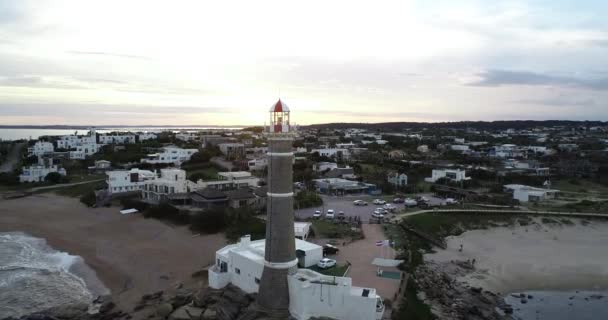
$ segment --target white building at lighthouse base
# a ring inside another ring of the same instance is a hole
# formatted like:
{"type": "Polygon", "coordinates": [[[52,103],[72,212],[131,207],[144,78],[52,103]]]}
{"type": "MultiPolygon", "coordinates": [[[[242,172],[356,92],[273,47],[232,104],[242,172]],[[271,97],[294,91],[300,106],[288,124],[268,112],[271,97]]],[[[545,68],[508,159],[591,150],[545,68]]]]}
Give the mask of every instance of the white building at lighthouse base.
{"type": "MultiPolygon", "coordinates": [[[[372,320],[381,319],[384,312],[384,306],[381,298],[377,294],[375,289],[356,287],[352,285],[352,279],[348,277],[342,277],[326,276],[309,269],[303,269],[314,265],[323,258],[322,247],[296,238],[296,253],[300,269],[293,275],[288,276],[291,315],[298,320],[306,320],[312,317],[328,317],[339,320],[372,320]]],[[[222,288],[230,283],[249,293],[258,292],[259,284],[264,266],[264,258],[265,240],[251,241],[249,236],[243,236],[237,244],[229,245],[217,251],[215,265],[209,269],[209,286],[216,289],[222,288]]]]}

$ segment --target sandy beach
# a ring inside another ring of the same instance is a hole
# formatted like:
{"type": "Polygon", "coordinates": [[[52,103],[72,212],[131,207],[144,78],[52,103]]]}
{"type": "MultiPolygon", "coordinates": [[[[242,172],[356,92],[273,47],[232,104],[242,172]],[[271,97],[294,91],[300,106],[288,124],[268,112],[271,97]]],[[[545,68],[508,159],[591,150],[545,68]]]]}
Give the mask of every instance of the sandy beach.
{"type": "Polygon", "coordinates": [[[115,302],[126,311],[130,311],[143,294],[167,289],[181,282],[192,283],[192,274],[213,263],[216,250],[225,244],[226,240],[223,235],[194,236],[186,227],[174,227],[154,219],[144,219],[140,214],[128,215],[121,215],[118,207],[106,208],[87,208],[76,199],[50,194],[42,194],[14,200],[0,200],[0,232],[21,231],[33,236],[46,239],[49,245],[58,250],[81,256],[90,267],[94,269],[98,277],[111,292],[115,302]]]}
{"type": "Polygon", "coordinates": [[[600,220],[584,221],[577,219],[569,219],[573,224],[542,223],[539,218],[535,218],[535,222],[526,226],[495,227],[487,230],[474,230],[468,231],[459,236],[446,238],[448,249],[425,255],[425,260],[448,264],[453,260],[465,261],[475,259],[475,270],[469,274],[460,276],[457,280],[464,281],[470,285],[497,293],[507,293],[530,290],[604,290],[608,289],[608,257],[606,249],[608,242],[608,222],[600,220]],[[462,252],[459,251],[460,245],[464,246],[462,252]]]}

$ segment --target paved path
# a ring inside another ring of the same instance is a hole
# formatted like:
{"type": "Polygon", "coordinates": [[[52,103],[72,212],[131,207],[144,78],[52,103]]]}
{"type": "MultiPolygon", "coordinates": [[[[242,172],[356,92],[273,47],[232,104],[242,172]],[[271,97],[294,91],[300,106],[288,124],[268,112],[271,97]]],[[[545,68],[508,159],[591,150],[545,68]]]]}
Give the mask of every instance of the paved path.
{"type": "Polygon", "coordinates": [[[0,172],[11,172],[19,161],[21,149],[25,146],[26,143],[22,142],[23,143],[17,143],[11,150],[7,156],[7,159],[0,166],[0,172]]]}
{"type": "Polygon", "coordinates": [[[379,277],[376,275],[377,267],[371,264],[374,258],[394,258],[395,252],[391,247],[380,247],[376,246],[376,241],[387,239],[380,224],[363,224],[362,228],[365,235],[365,239],[359,240],[345,246],[341,246],[337,259],[340,263],[348,261],[352,263],[351,267],[347,275],[353,279],[353,285],[362,287],[375,288],[380,296],[392,300],[399,287],[399,280],[379,277]]]}
{"type": "Polygon", "coordinates": [[[34,192],[41,191],[49,189],[53,189],[62,188],[80,185],[92,183],[97,182],[103,181],[106,179],[95,179],[97,180],[92,180],[80,182],[62,184],[58,184],[49,186],[45,186],[32,188],[27,190],[27,192],[34,192]]]}
{"type": "Polygon", "coordinates": [[[395,221],[400,220],[407,217],[425,213],[484,213],[493,214],[497,213],[506,214],[522,214],[543,215],[564,216],[585,217],[608,218],[608,214],[598,213],[565,212],[547,211],[521,210],[503,210],[481,209],[434,209],[430,210],[423,210],[412,212],[397,214],[395,216],[392,220],[395,221]]]}

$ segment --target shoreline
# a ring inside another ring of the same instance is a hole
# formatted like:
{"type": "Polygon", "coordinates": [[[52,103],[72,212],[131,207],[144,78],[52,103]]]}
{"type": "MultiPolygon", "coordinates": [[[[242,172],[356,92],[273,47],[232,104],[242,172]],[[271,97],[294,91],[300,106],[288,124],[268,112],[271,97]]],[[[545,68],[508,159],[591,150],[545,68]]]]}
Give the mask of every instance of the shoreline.
{"type": "Polygon", "coordinates": [[[424,255],[425,261],[432,261],[438,263],[450,263],[450,261],[476,261],[474,268],[468,274],[458,277],[458,281],[463,281],[472,286],[497,293],[506,294],[522,291],[547,290],[554,291],[589,290],[608,290],[608,256],[599,253],[604,252],[608,239],[608,222],[596,220],[588,224],[589,220],[574,218],[567,219],[572,223],[544,223],[538,218],[534,218],[530,225],[503,226],[486,229],[469,230],[458,236],[446,237],[447,249],[424,255]],[[463,245],[463,251],[459,251],[460,245],[463,245]]]}
{"type": "MultiPolygon", "coordinates": [[[[530,306],[520,300],[512,300],[512,295],[527,292],[545,292],[547,296],[589,291],[608,293],[608,256],[602,254],[608,241],[608,222],[601,220],[589,220],[576,218],[553,220],[533,218],[530,224],[524,225],[494,226],[487,229],[477,229],[469,230],[457,236],[445,237],[447,249],[424,254],[424,262],[416,274],[427,273],[425,286],[421,289],[424,300],[431,307],[435,314],[442,315],[446,311],[451,312],[450,306],[445,304],[441,295],[435,298],[431,295],[430,299],[427,291],[434,291],[434,285],[450,278],[448,287],[455,292],[466,292],[469,296],[466,303],[473,305],[480,305],[481,310],[489,306],[484,302],[493,301],[491,305],[506,312],[525,312],[530,306]]],[[[540,301],[534,301],[535,306],[539,305],[540,301]]]]}
{"type": "Polygon", "coordinates": [[[118,306],[126,311],[131,311],[143,295],[171,288],[179,284],[194,286],[199,285],[198,280],[192,278],[192,274],[213,263],[215,258],[215,251],[227,242],[222,234],[193,236],[187,228],[171,226],[154,219],[145,219],[140,214],[130,215],[120,215],[118,207],[102,208],[87,208],[76,199],[52,194],[41,194],[19,199],[0,200],[0,232],[21,232],[39,238],[45,239],[48,245],[56,250],[80,257],[91,270],[87,276],[93,271],[103,285],[109,289],[112,299],[118,306]]]}

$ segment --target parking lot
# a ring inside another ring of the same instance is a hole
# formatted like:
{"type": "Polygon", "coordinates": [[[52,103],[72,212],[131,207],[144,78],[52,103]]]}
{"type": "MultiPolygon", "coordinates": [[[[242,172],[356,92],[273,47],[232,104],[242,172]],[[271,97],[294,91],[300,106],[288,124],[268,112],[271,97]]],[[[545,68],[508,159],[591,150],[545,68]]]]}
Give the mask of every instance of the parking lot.
{"type": "MultiPolygon", "coordinates": [[[[301,209],[295,211],[295,216],[300,219],[307,219],[313,217],[314,212],[318,210],[322,212],[324,216],[328,209],[333,209],[337,217],[338,212],[343,211],[346,217],[359,217],[362,222],[376,221],[372,216],[373,211],[377,208],[382,207],[381,205],[375,205],[372,203],[374,199],[382,198],[391,204],[394,197],[373,197],[366,195],[340,196],[341,197],[322,195],[323,201],[323,206],[312,208],[301,209]],[[353,203],[354,200],[362,200],[368,202],[368,206],[355,206],[353,203]]],[[[445,200],[440,198],[435,197],[429,194],[420,194],[428,199],[431,206],[439,206],[445,204],[445,200]]],[[[417,208],[410,208],[406,209],[403,204],[394,204],[397,208],[396,212],[402,212],[405,210],[409,211],[418,210],[417,208]]]]}

